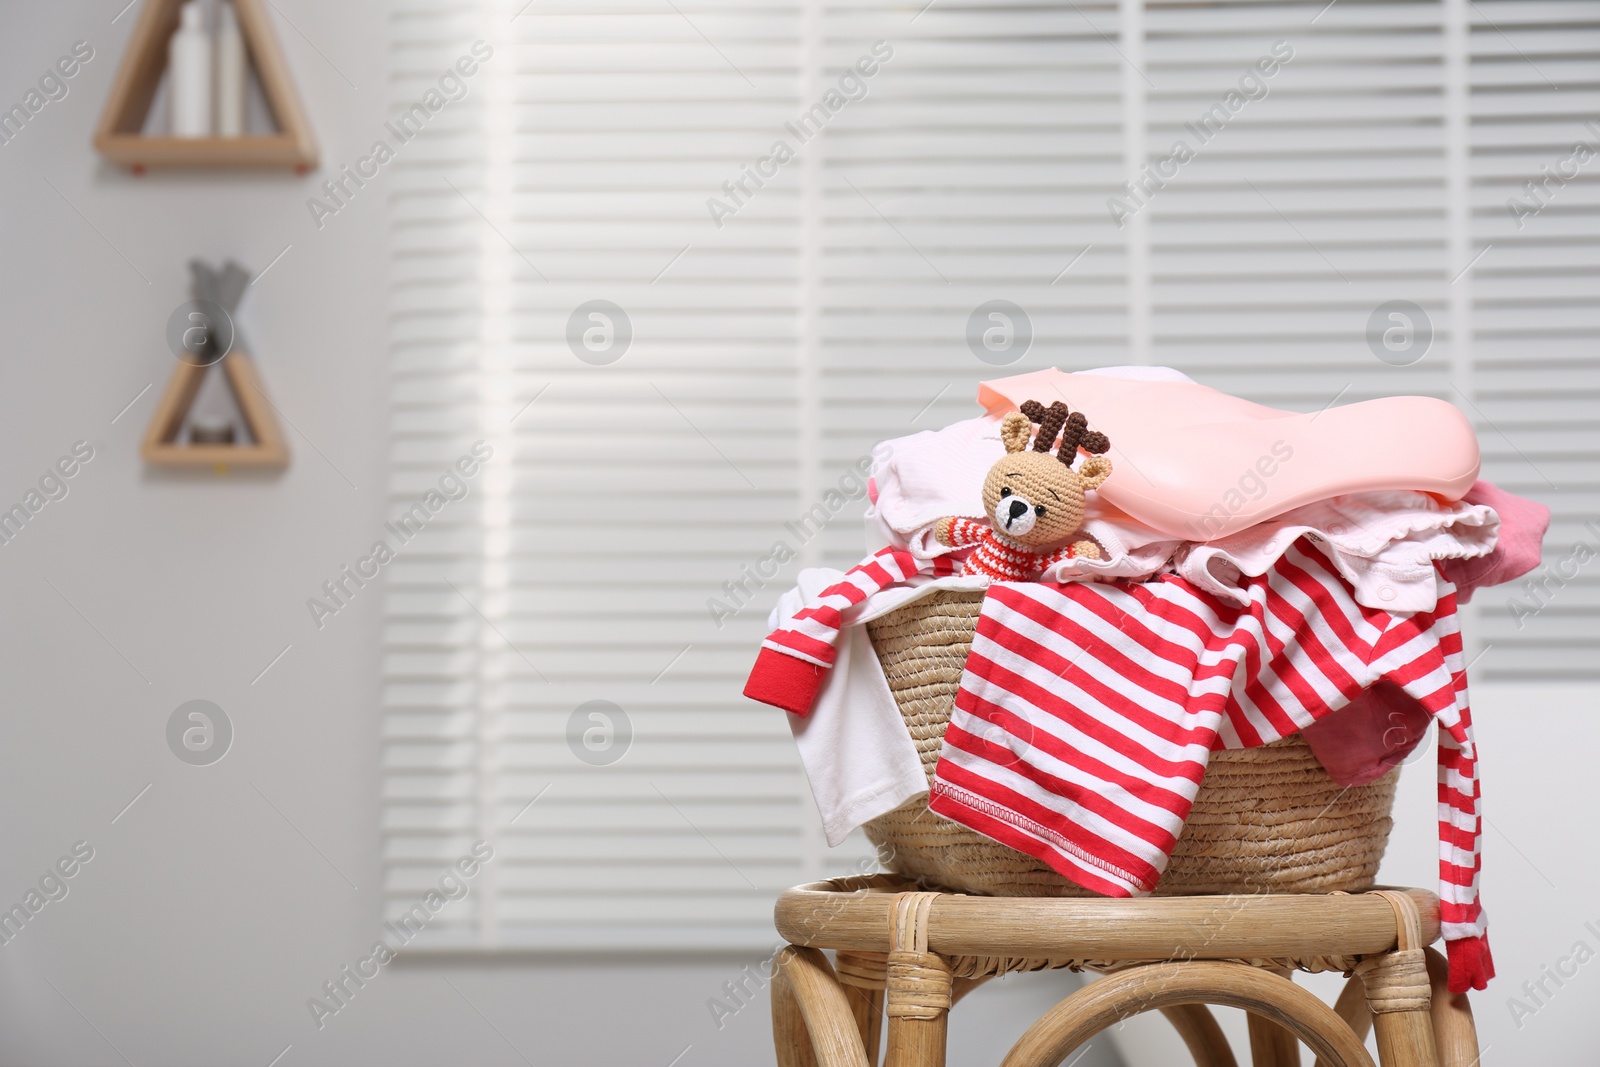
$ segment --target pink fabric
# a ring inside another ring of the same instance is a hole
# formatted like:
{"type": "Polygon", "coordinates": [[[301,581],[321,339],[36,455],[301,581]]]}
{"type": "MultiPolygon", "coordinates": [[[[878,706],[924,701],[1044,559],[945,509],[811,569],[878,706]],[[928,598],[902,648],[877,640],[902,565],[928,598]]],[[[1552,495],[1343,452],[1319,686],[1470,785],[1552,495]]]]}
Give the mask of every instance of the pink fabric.
{"type": "Polygon", "coordinates": [[[1153,528],[1183,540],[1208,540],[1233,534],[1292,509],[1337,495],[1392,489],[1422,491],[1455,501],[1474,484],[1479,472],[1479,447],[1471,422],[1458,409],[1438,398],[1415,396],[1380,397],[1302,414],[1268,408],[1189,381],[1133,381],[1105,375],[1063,372],[1055,368],[979,383],[978,402],[996,417],[1032,398],[1046,403],[1059,398],[1088,417],[1090,427],[1109,436],[1115,474],[1097,489],[1101,497],[1153,528]]]}
{"type": "Polygon", "coordinates": [[[1347,706],[1303,728],[1300,732],[1325,770],[1341,787],[1355,787],[1375,781],[1407,758],[1425,738],[1432,716],[1403,688],[1381,680],[1352,698],[1347,706]]]}
{"type": "Polygon", "coordinates": [[[1551,512],[1545,505],[1510,493],[1489,482],[1479,479],[1463,497],[1465,503],[1488,505],[1500,516],[1499,540],[1494,550],[1485,557],[1441,560],[1440,567],[1445,577],[1457,586],[1460,602],[1469,602],[1475,589],[1513,581],[1537,567],[1541,559],[1543,539],[1549,527],[1551,512]]]}

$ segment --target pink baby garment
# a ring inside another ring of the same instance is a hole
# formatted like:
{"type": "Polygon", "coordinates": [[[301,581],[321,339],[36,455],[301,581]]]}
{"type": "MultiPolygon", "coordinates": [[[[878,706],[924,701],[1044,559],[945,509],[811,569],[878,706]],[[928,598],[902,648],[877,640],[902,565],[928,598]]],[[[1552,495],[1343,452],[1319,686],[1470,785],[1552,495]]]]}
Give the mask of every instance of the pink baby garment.
{"type": "Polygon", "coordinates": [[[1344,495],[1308,504],[1234,534],[1204,543],[1184,545],[1176,554],[1175,571],[1203,589],[1224,597],[1242,597],[1235,581],[1239,574],[1258,576],[1302,536],[1316,540],[1350,586],[1359,604],[1395,613],[1433,609],[1437,593],[1436,561],[1474,560],[1489,555],[1496,545],[1501,523],[1494,508],[1466,502],[1442,503],[1427,494],[1411,491],[1387,490],[1344,495]]]}
{"type": "Polygon", "coordinates": [[[1544,505],[1508,492],[1487,481],[1478,480],[1463,498],[1463,503],[1489,506],[1500,518],[1500,536],[1494,550],[1486,556],[1446,560],[1441,566],[1445,576],[1458,587],[1458,595],[1462,603],[1468,602],[1476,589],[1506,583],[1521,577],[1539,565],[1542,554],[1542,542],[1550,524],[1551,510],[1544,505]]]}
{"type": "Polygon", "coordinates": [[[1051,369],[980,383],[979,400],[992,415],[1015,409],[1025,400],[1061,401],[1087,415],[1090,427],[1108,434],[1115,475],[1098,488],[1102,497],[1148,525],[1182,540],[1204,541],[1226,536],[1305,504],[1344,494],[1384,490],[1414,490],[1456,501],[1471,488],[1479,470],[1479,448],[1471,423],[1446,401],[1418,396],[1385,397],[1303,414],[1264,407],[1191,381],[1130,381],[1102,374],[1068,373],[1051,369]]]}

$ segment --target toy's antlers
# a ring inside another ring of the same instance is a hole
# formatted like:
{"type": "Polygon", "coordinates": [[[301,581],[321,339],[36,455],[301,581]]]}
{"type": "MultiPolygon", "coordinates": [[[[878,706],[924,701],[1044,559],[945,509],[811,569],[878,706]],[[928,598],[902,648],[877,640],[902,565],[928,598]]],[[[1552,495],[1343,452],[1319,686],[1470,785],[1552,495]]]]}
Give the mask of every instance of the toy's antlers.
{"type": "Polygon", "coordinates": [[[1039,424],[1034,444],[1034,451],[1049,453],[1054,445],[1056,439],[1068,417],[1068,407],[1060,401],[1055,402],[1047,409],[1037,401],[1031,400],[1023,403],[1019,409],[1033,422],[1039,424]]]}
{"type": "Polygon", "coordinates": [[[1063,462],[1071,464],[1076,457],[1078,447],[1092,454],[1102,454],[1110,449],[1109,439],[1101,432],[1087,430],[1087,417],[1080,411],[1071,414],[1067,421],[1062,437],[1060,456],[1063,462]]]}
{"type": "Polygon", "coordinates": [[[1087,418],[1081,411],[1069,413],[1067,405],[1059,401],[1053,402],[1048,409],[1036,400],[1029,400],[1020,405],[1020,411],[1039,427],[1034,446],[1036,451],[1050,453],[1058,433],[1062,435],[1057,457],[1069,467],[1074,462],[1079,447],[1092,454],[1102,454],[1109,450],[1110,442],[1104,433],[1087,430],[1087,418]]]}

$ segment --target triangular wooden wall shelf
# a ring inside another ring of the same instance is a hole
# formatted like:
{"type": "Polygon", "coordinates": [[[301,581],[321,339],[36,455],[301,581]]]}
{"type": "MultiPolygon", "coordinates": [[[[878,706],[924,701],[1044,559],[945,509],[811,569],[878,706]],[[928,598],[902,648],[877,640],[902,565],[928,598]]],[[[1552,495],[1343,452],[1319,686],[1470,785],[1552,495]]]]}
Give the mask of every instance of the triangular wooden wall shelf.
{"type": "Polygon", "coordinates": [[[317,146],[261,0],[233,0],[249,60],[261,84],[279,131],[273,134],[232,137],[181,138],[168,136],[146,137],[141,132],[167,63],[168,44],[178,26],[183,0],[148,0],[133,32],[95,134],[94,146],[105,158],[139,171],[147,167],[289,167],[304,172],[317,164],[317,146]]]}
{"type": "Polygon", "coordinates": [[[235,351],[221,360],[227,381],[254,443],[245,445],[217,444],[178,444],[183,424],[209,368],[179,360],[141,445],[141,457],[152,465],[192,468],[236,466],[263,469],[284,469],[290,460],[286,441],[250,357],[235,351]]]}

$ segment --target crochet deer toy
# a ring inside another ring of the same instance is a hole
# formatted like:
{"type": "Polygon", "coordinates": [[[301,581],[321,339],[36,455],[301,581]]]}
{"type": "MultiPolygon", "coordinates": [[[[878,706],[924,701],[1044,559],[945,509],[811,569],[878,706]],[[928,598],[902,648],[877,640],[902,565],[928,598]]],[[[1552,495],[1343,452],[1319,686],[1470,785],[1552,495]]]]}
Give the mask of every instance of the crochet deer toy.
{"type": "Polygon", "coordinates": [[[1111,473],[1111,461],[1103,455],[1111,445],[1105,434],[1088,430],[1086,416],[1057,401],[1048,408],[1031,399],[1002,421],[1001,436],[1007,453],[988,471],[983,488],[984,509],[992,522],[988,525],[957,516],[939,519],[933,533],[941,545],[956,548],[976,546],[964,562],[964,574],[983,574],[997,581],[1030,581],[1055,562],[1072,557],[1100,559],[1100,547],[1091,539],[1067,540],[1080,531],[1085,517],[1086,493],[1098,487],[1111,473]],[[1072,466],[1080,448],[1092,454],[1075,471],[1072,466]],[[1059,448],[1051,455],[1059,433],[1059,448]],[[1034,448],[1027,450],[1031,435],[1034,448]]]}

